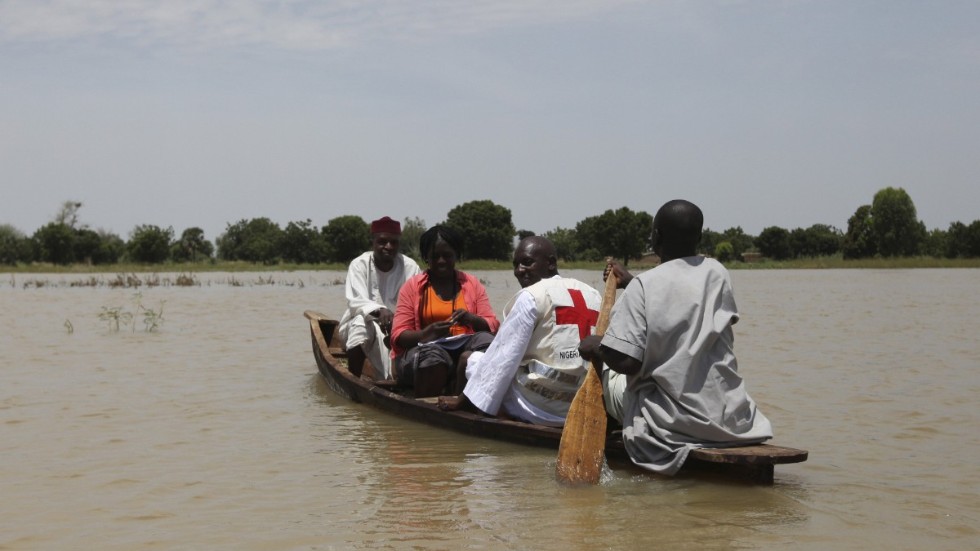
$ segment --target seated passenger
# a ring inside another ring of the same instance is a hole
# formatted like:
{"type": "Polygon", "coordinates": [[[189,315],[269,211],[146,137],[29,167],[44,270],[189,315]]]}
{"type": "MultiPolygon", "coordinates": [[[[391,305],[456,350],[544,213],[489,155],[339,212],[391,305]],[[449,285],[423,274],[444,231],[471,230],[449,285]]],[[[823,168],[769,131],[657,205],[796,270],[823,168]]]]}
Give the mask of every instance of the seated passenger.
{"type": "Polygon", "coordinates": [[[697,255],[704,215],[696,205],[679,199],[664,204],[654,217],[653,244],[662,264],[633,278],[619,266],[609,266],[629,283],[612,310],[609,325],[603,337],[592,336],[584,340],[579,350],[585,358],[601,360],[607,367],[602,372],[604,398],[608,413],[622,423],[625,447],[633,463],[664,475],[674,475],[685,461],[690,449],[698,447],[727,447],[760,443],[772,437],[771,425],[748,394],[737,369],[732,327],[739,319],[728,271],[717,261],[697,255]]]}
{"type": "Polygon", "coordinates": [[[477,278],[469,274],[456,270],[455,266],[463,247],[462,237],[450,228],[436,225],[420,236],[420,253],[427,266],[427,270],[409,279],[400,291],[392,329],[392,353],[399,383],[414,388],[416,397],[436,396],[445,393],[460,354],[467,351],[482,350],[488,346],[499,325],[483,286],[477,278]]]}
{"type": "Polygon", "coordinates": [[[349,371],[356,376],[360,376],[366,357],[376,371],[375,376],[386,379],[391,378],[390,350],[384,341],[390,334],[399,290],[407,279],[419,273],[420,269],[415,261],[399,253],[401,230],[399,222],[386,216],[371,223],[372,251],[366,252],[353,260],[349,266],[345,286],[347,307],[342,316],[338,329],[340,337],[346,342],[349,371]]]}
{"type": "Polygon", "coordinates": [[[464,362],[466,383],[459,397],[440,397],[439,408],[446,410],[475,407],[486,414],[493,415],[503,414],[532,423],[562,427],[571,403],[589,368],[577,352],[581,339],[593,333],[602,299],[600,292],[581,282],[558,275],[556,252],[552,243],[543,237],[533,236],[522,240],[514,252],[514,274],[522,288],[504,308],[505,317],[496,337],[485,353],[472,352],[464,362]]]}

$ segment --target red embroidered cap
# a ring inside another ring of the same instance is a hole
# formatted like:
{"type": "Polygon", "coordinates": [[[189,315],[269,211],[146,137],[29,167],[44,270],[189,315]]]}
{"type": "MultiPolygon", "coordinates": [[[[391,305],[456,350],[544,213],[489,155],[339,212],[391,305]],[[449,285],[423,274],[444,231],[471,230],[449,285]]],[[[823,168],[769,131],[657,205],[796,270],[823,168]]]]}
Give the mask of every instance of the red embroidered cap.
{"type": "Polygon", "coordinates": [[[371,224],[370,230],[372,234],[379,233],[386,233],[400,235],[401,233],[401,228],[400,223],[396,220],[394,220],[387,216],[373,221],[371,224]]]}

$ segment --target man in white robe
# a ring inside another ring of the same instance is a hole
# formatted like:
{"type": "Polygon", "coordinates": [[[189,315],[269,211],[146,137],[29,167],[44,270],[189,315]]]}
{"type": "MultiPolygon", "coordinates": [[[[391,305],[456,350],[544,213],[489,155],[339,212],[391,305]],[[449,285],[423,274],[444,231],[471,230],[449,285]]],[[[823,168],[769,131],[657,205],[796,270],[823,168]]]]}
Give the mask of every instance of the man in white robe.
{"type": "Polygon", "coordinates": [[[681,468],[691,448],[739,446],[760,443],[772,437],[770,421],[757,409],[737,371],[732,325],[739,320],[728,272],[719,262],[696,255],[704,220],[700,208],[686,201],[676,200],[663,205],[654,219],[654,251],[661,257],[660,265],[634,278],[619,266],[610,266],[628,285],[611,312],[610,323],[603,338],[591,337],[579,347],[583,357],[601,359],[607,368],[602,375],[607,412],[623,424],[623,439],[632,462],[660,474],[673,475],[681,468]]]}
{"type": "Polygon", "coordinates": [[[401,230],[400,222],[386,216],[371,223],[372,250],[364,253],[353,260],[349,266],[345,287],[347,307],[341,319],[338,330],[341,338],[345,340],[348,357],[349,370],[359,377],[367,358],[376,371],[375,375],[387,379],[391,378],[391,363],[389,347],[384,342],[386,336],[390,336],[391,326],[400,288],[407,279],[419,273],[420,269],[415,261],[399,253],[401,230]]]}
{"type": "Polygon", "coordinates": [[[532,423],[562,427],[570,404],[588,369],[578,352],[578,346],[582,338],[594,332],[602,297],[595,289],[577,280],[558,276],[556,253],[553,244],[545,238],[534,236],[521,241],[514,253],[514,273],[522,288],[504,308],[505,317],[492,343],[485,352],[471,352],[463,365],[466,383],[459,397],[441,397],[439,404],[442,409],[475,408],[489,415],[503,414],[532,423]]]}

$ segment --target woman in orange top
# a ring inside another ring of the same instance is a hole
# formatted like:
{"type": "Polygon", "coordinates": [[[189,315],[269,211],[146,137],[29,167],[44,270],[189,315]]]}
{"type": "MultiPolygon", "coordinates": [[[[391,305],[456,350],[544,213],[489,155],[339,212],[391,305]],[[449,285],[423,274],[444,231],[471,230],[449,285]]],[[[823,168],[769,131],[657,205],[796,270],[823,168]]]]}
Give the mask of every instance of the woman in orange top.
{"type": "Polygon", "coordinates": [[[426,231],[420,238],[420,252],[428,267],[426,271],[407,280],[400,291],[391,334],[393,363],[398,381],[402,384],[414,387],[416,397],[442,395],[461,353],[470,350],[484,350],[489,344],[499,325],[483,286],[475,276],[456,270],[455,265],[462,250],[463,241],[460,235],[450,228],[437,225],[426,231]],[[446,340],[450,335],[459,337],[446,340]]]}

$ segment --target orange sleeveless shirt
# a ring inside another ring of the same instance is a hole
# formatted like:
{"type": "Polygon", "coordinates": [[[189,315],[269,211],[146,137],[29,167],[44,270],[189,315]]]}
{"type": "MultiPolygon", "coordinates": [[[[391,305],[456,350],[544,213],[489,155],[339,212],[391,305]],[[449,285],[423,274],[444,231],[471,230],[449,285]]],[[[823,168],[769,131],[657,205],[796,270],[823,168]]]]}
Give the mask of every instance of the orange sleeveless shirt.
{"type": "MultiPolygon", "coordinates": [[[[438,295],[433,287],[429,286],[426,292],[426,303],[425,308],[421,314],[421,324],[423,328],[435,322],[448,320],[455,309],[465,309],[465,302],[462,288],[453,300],[444,300],[438,295]]],[[[450,335],[454,336],[473,332],[471,328],[459,325],[453,325],[450,329],[450,335]]]]}

